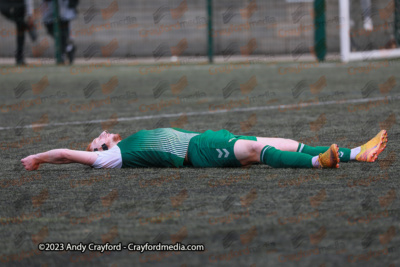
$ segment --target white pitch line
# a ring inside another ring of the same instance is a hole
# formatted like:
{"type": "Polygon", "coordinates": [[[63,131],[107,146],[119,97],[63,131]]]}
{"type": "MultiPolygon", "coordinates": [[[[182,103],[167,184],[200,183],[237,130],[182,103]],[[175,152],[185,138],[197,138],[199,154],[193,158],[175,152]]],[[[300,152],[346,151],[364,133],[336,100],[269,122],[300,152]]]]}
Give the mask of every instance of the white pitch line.
{"type": "MultiPolygon", "coordinates": [[[[195,112],[179,113],[169,114],[165,114],[142,116],[122,118],[118,118],[118,121],[127,121],[142,120],[160,118],[165,118],[178,117],[183,115],[190,116],[198,116],[234,112],[240,112],[257,111],[264,110],[287,109],[295,108],[297,107],[304,108],[312,106],[331,105],[335,104],[339,105],[342,104],[357,103],[372,102],[379,101],[387,99],[389,101],[398,100],[400,99],[400,95],[397,96],[369,98],[355,99],[332,101],[316,102],[296,104],[279,105],[269,106],[241,108],[237,108],[229,110],[221,110],[211,111],[195,112]]],[[[92,123],[97,123],[108,122],[110,119],[105,119],[101,120],[81,121],[76,121],[57,123],[39,124],[35,124],[34,127],[56,126],[71,125],[78,125],[92,123]]],[[[28,125],[11,127],[0,127],[0,130],[6,130],[22,128],[32,128],[32,124],[28,125]]]]}

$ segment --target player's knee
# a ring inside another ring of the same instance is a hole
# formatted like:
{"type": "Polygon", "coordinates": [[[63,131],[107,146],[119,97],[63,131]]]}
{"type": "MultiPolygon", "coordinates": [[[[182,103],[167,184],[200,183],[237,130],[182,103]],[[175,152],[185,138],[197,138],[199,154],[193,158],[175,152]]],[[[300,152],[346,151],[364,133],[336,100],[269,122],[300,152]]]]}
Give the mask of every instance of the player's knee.
{"type": "Polygon", "coordinates": [[[262,143],[258,142],[252,142],[249,147],[249,153],[250,157],[256,161],[260,160],[259,159],[260,154],[264,146],[262,143]]]}

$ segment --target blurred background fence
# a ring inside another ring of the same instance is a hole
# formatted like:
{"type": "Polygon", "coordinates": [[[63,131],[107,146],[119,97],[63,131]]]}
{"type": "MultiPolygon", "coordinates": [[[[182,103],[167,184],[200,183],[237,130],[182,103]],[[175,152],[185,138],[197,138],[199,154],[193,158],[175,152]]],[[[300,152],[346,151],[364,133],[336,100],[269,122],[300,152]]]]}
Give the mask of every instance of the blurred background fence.
{"type": "MultiPolygon", "coordinates": [[[[81,0],[78,6],[78,16],[71,24],[71,35],[78,48],[75,56],[88,60],[94,57],[122,57],[126,58],[145,57],[152,58],[156,61],[164,57],[179,56],[208,56],[209,50],[207,0],[198,1],[182,0],[157,1],[153,0],[81,0]]],[[[288,55],[295,60],[302,55],[309,55],[312,51],[314,41],[313,0],[271,0],[267,1],[255,0],[213,0],[212,5],[212,46],[214,55],[221,56],[226,60],[233,56],[259,55],[268,59],[278,55],[288,55]]],[[[39,36],[34,44],[26,37],[25,57],[54,58],[54,43],[52,38],[47,34],[42,22],[43,1],[34,0],[34,14],[39,36]]],[[[328,53],[339,53],[340,49],[338,1],[326,0],[326,44],[328,53]]],[[[16,28],[14,24],[0,16],[0,57],[14,57],[16,28]]],[[[381,46],[385,41],[379,35],[389,36],[393,30],[389,28],[370,36],[359,36],[369,42],[382,42],[373,46],[381,46]]],[[[380,0],[372,3],[372,9],[374,24],[379,18],[379,11],[387,6],[390,1],[380,0]]],[[[362,27],[359,15],[354,17],[356,27],[362,27]]],[[[359,1],[353,1],[351,9],[359,9],[359,1]]]]}

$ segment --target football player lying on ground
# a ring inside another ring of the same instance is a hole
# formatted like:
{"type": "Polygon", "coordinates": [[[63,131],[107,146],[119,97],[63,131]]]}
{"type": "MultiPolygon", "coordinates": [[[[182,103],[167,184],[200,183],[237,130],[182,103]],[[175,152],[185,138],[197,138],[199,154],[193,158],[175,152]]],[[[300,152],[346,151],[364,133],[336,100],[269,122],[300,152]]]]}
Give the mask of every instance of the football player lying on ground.
{"type": "Polygon", "coordinates": [[[58,164],[77,163],[88,165],[97,168],[122,168],[145,167],[235,167],[246,166],[256,163],[262,163],[275,168],[339,168],[339,161],[345,162],[353,160],[368,162],[374,162],[380,153],[385,149],[387,142],[387,133],[384,129],[368,142],[360,147],[351,149],[347,148],[339,148],[335,143],[328,147],[312,147],[289,139],[234,135],[226,130],[214,131],[208,130],[203,133],[194,132],[175,128],[161,128],[152,130],[142,130],[122,140],[120,134],[112,134],[104,131],[88,145],[86,151],[80,151],[65,149],[56,149],[29,156],[21,160],[26,170],[37,170],[41,164],[46,163],[58,164]]]}

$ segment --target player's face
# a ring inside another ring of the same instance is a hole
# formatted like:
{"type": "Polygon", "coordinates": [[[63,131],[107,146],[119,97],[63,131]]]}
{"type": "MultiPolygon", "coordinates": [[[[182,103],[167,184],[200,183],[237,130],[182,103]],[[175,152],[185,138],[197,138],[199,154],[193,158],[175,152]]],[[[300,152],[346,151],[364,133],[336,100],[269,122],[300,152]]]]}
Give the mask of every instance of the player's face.
{"type": "Polygon", "coordinates": [[[102,146],[102,144],[106,144],[110,149],[110,145],[119,141],[122,140],[121,136],[118,134],[114,134],[110,133],[106,130],[105,130],[96,138],[92,141],[92,143],[91,147],[92,151],[96,148],[99,150],[97,151],[103,151],[102,146]]]}

